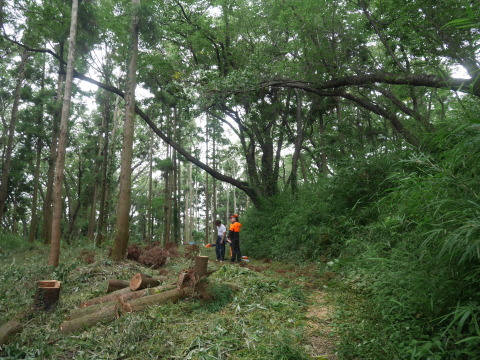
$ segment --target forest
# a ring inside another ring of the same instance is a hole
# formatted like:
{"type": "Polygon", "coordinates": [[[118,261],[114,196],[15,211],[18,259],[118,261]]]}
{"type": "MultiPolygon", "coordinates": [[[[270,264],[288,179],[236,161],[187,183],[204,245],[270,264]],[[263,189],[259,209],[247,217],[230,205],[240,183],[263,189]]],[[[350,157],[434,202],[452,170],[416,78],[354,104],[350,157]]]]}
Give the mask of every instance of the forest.
{"type": "Polygon", "coordinates": [[[480,359],[480,39],[480,2],[471,0],[0,0],[0,359],[480,359]],[[209,245],[217,241],[216,219],[228,226],[232,213],[241,221],[240,243],[244,260],[239,264],[222,263],[209,245]],[[45,280],[61,282],[53,308],[43,308],[37,304],[45,280]],[[102,284],[119,286],[106,301],[102,284]]]}

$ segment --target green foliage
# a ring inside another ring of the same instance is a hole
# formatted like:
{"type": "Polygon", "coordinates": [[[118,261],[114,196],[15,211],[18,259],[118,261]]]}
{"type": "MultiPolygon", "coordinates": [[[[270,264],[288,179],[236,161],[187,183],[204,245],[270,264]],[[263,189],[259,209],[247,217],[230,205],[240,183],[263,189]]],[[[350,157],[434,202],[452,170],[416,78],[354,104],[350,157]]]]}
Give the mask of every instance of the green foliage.
{"type": "Polygon", "coordinates": [[[24,237],[0,230],[0,256],[16,251],[20,251],[29,249],[33,249],[37,245],[29,243],[27,239],[24,237]]]}
{"type": "Polygon", "coordinates": [[[245,224],[241,236],[245,253],[258,257],[281,259],[292,261],[316,260],[337,257],[345,245],[346,234],[352,222],[366,224],[375,220],[378,215],[377,206],[371,206],[374,201],[383,195],[392,185],[388,178],[396,158],[383,156],[378,158],[359,161],[339,170],[338,175],[332,178],[320,178],[317,184],[303,185],[295,196],[287,191],[264,203],[262,209],[250,209],[241,220],[245,224]]]}
{"type": "Polygon", "coordinates": [[[340,307],[350,309],[357,306],[350,297],[356,296],[363,301],[362,310],[340,311],[338,315],[339,330],[345,340],[339,350],[342,358],[457,359],[475,358],[479,356],[479,325],[480,307],[477,300],[480,293],[480,204],[478,192],[480,137],[478,125],[469,125],[453,130],[440,130],[425,142],[431,150],[428,154],[417,152],[390,153],[382,156],[373,156],[365,161],[351,161],[331,177],[322,179],[315,185],[302,186],[297,196],[286,194],[267,203],[263,209],[250,211],[244,216],[243,249],[252,256],[288,259],[298,262],[307,260],[326,261],[331,270],[342,274],[344,278],[342,288],[348,295],[339,299],[340,307]],[[338,256],[338,261],[327,261],[338,256]]]}

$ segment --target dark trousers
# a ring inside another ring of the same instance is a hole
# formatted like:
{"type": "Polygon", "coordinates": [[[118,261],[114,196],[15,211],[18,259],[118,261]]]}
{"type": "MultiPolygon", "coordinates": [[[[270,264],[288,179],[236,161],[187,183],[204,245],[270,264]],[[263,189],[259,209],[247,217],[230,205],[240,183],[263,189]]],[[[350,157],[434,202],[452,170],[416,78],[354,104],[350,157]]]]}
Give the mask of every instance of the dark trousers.
{"type": "Polygon", "coordinates": [[[236,240],[235,238],[231,240],[232,255],[231,260],[233,262],[237,261],[240,262],[242,258],[241,256],[240,243],[238,237],[236,240]]]}
{"type": "Polygon", "coordinates": [[[216,254],[217,260],[224,260],[225,252],[225,239],[222,244],[221,242],[222,240],[222,236],[217,236],[216,245],[216,254]]]}

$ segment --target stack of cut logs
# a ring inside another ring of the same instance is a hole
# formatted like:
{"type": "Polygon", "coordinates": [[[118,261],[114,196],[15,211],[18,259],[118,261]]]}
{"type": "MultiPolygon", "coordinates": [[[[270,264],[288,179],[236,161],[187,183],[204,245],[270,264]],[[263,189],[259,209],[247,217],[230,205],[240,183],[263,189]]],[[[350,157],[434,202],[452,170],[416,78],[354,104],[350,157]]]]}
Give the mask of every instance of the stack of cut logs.
{"type": "Polygon", "coordinates": [[[140,273],[135,275],[130,281],[114,280],[109,281],[106,295],[89,300],[81,303],[79,308],[72,310],[60,327],[61,331],[65,333],[71,333],[94,325],[100,322],[112,321],[124,313],[129,312],[135,312],[144,310],[150,306],[163,304],[177,301],[192,294],[196,283],[202,278],[207,276],[207,271],[208,257],[204,256],[197,256],[195,260],[195,265],[193,269],[181,272],[176,283],[159,286],[159,281],[140,273]]]}

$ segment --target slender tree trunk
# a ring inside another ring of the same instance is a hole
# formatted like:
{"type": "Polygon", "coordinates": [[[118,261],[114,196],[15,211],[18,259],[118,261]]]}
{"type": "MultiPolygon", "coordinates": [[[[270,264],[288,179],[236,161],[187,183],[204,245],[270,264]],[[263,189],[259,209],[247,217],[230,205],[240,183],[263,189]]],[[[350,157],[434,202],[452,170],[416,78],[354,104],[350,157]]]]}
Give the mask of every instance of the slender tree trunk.
{"type": "Polygon", "coordinates": [[[148,188],[147,221],[147,228],[146,241],[151,243],[152,239],[152,202],[153,180],[153,131],[150,131],[150,135],[149,158],[149,183],[148,188]]]}
{"type": "Polygon", "coordinates": [[[140,0],[132,0],[133,14],[131,24],[131,44],[130,61],[128,69],[128,77],[127,90],[125,96],[125,112],[124,135],[121,158],[120,185],[116,227],[116,234],[112,252],[112,259],[119,262],[125,258],[129,235],[131,184],[131,177],[132,169],[131,169],[133,150],[134,127],[135,107],[135,98],[136,78],[138,51],[139,18],[137,13],[140,0]]]}
{"type": "Polygon", "coordinates": [[[184,221],[183,225],[184,227],[183,234],[184,232],[183,239],[186,244],[189,240],[188,235],[190,219],[190,215],[189,217],[190,212],[189,210],[191,205],[190,204],[190,188],[191,184],[189,182],[188,176],[185,176],[185,190],[184,211],[184,221]]]}
{"type": "MultiPolygon", "coordinates": [[[[167,243],[171,242],[172,224],[172,199],[171,192],[172,194],[171,185],[171,178],[174,176],[170,168],[165,171],[164,204],[164,234],[162,240],[162,244],[163,246],[167,243]]],[[[170,108],[167,111],[167,130],[170,137],[171,134],[171,125],[170,108]]],[[[170,145],[167,145],[166,151],[167,155],[167,159],[172,159],[172,149],[170,145]]]]}
{"type": "Polygon", "coordinates": [[[190,161],[189,166],[189,190],[190,196],[189,194],[190,202],[190,208],[188,209],[190,213],[189,225],[188,236],[188,240],[186,241],[193,241],[194,216],[194,207],[196,203],[194,197],[194,190],[193,192],[194,185],[192,179],[193,181],[193,165],[190,161]]]}
{"type": "Polygon", "coordinates": [[[300,155],[301,147],[303,140],[302,110],[302,101],[300,91],[296,89],[297,104],[296,123],[296,135],[294,147],[294,152],[292,158],[292,167],[291,171],[287,184],[290,182],[292,193],[296,193],[298,190],[298,185],[297,181],[298,175],[297,176],[298,168],[298,163],[300,155]]]}
{"type": "MultiPolygon", "coordinates": [[[[94,184],[92,201],[91,205],[89,222],[88,226],[87,235],[88,239],[93,242],[95,238],[97,200],[101,183],[102,171],[99,175],[96,171],[95,174],[95,180],[94,184]]],[[[99,135],[98,148],[97,158],[94,163],[95,169],[99,168],[100,163],[100,159],[102,156],[102,152],[104,152],[104,144],[103,146],[104,138],[104,133],[106,118],[103,110],[101,128],[99,135]]]]}
{"type": "MultiPolygon", "coordinates": [[[[210,226],[210,213],[209,215],[210,207],[209,209],[210,204],[209,183],[209,174],[205,172],[205,207],[206,211],[205,220],[205,244],[208,244],[210,235],[209,232],[210,226]]],[[[208,120],[207,118],[206,133],[206,165],[208,166],[208,155],[209,147],[208,149],[209,141],[208,124],[208,120]]]]}
{"type": "Polygon", "coordinates": [[[72,7],[68,57],[67,62],[67,70],[65,84],[65,91],[63,99],[62,113],[60,125],[60,130],[58,144],[58,149],[55,170],[55,177],[53,195],[53,208],[52,225],[51,244],[49,260],[49,264],[56,267],[59,263],[61,230],[62,210],[62,191],[64,176],[65,157],[67,141],[67,130],[70,107],[73,78],[74,62],[76,39],[78,4],[78,0],[72,0],[72,7]]]}
{"type": "MultiPolygon", "coordinates": [[[[172,160],[174,165],[173,174],[173,184],[172,188],[173,200],[173,232],[172,241],[179,243],[179,237],[178,237],[180,225],[179,220],[179,210],[177,192],[178,194],[178,172],[179,170],[177,164],[177,152],[172,149],[172,160]]],[[[173,136],[175,141],[178,142],[177,116],[176,106],[173,109],[173,125],[174,131],[173,136]]]]}
{"type": "MultiPolygon", "coordinates": [[[[38,220],[37,214],[37,210],[39,183],[40,169],[42,146],[43,146],[42,141],[40,136],[37,137],[36,152],[36,159],[34,175],[34,187],[31,210],[31,218],[29,234],[29,241],[34,242],[36,233],[38,220]]],[[[43,129],[43,117],[44,105],[42,100],[40,112],[37,125],[39,134],[41,134],[43,129]]],[[[43,66],[41,85],[41,92],[42,94],[45,87],[45,63],[44,61],[43,66]]]]}
{"type": "Polygon", "coordinates": [[[25,74],[25,67],[28,57],[28,52],[24,51],[22,54],[18,70],[18,75],[14,94],[14,98],[8,130],[8,135],[7,144],[5,152],[0,183],[0,224],[3,218],[8,189],[8,184],[12,152],[13,152],[15,131],[21,92],[22,86],[25,74]]]}
{"type": "Polygon", "coordinates": [[[327,161],[326,151],[325,130],[325,125],[322,112],[321,114],[320,112],[319,119],[319,126],[320,138],[321,158],[321,163],[322,169],[321,167],[321,172],[326,175],[328,174],[328,170],[327,161]]]}
{"type": "Polygon", "coordinates": [[[226,219],[228,219],[230,211],[230,201],[229,184],[226,184],[226,214],[226,219]]]}
{"type": "MultiPolygon", "coordinates": [[[[110,107],[110,98],[109,94],[104,93],[104,104],[103,113],[102,115],[104,119],[102,122],[103,126],[103,138],[102,161],[101,179],[100,190],[99,213],[97,224],[97,233],[95,238],[95,242],[96,246],[101,246],[102,242],[103,242],[105,217],[107,189],[107,174],[109,165],[108,162],[110,157],[108,156],[109,148],[109,139],[110,107]]],[[[113,131],[112,136],[114,136],[115,126],[113,131]]]]}
{"type": "MultiPolygon", "coordinates": [[[[45,244],[49,244],[51,240],[52,220],[53,182],[54,184],[55,169],[57,153],[57,145],[59,133],[59,125],[61,117],[62,99],[62,94],[64,81],[63,68],[63,64],[61,64],[58,77],[55,107],[53,114],[52,134],[52,138],[50,146],[47,177],[46,191],[43,209],[44,223],[42,236],[45,244]]],[[[60,45],[60,55],[63,59],[63,41],[60,45]]]]}
{"type": "Polygon", "coordinates": [[[17,232],[17,208],[18,204],[17,199],[16,189],[15,189],[13,198],[13,202],[12,221],[12,226],[11,230],[13,234],[16,234],[17,232]]]}

